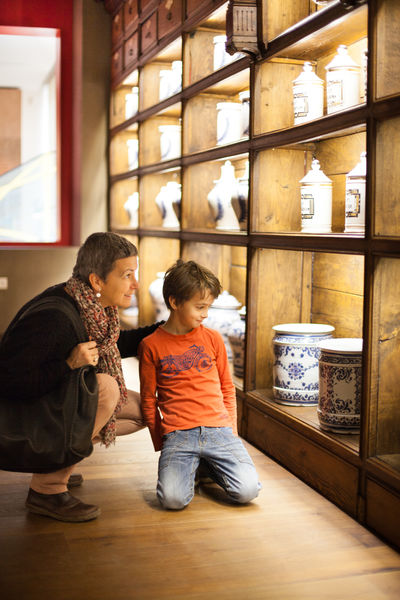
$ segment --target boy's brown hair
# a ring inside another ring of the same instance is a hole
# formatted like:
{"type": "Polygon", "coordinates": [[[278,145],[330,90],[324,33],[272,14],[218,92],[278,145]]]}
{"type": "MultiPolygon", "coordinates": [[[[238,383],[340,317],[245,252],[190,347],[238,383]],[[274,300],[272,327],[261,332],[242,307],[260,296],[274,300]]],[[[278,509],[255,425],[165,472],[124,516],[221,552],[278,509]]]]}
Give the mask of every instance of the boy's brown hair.
{"type": "Polygon", "coordinates": [[[178,305],[192,298],[199,291],[203,297],[208,290],[214,298],[218,297],[222,290],[221,284],[218,279],[210,270],[194,261],[185,261],[178,259],[176,263],[166,271],[163,287],[163,294],[164,300],[168,308],[171,309],[169,299],[172,295],[178,305]]]}

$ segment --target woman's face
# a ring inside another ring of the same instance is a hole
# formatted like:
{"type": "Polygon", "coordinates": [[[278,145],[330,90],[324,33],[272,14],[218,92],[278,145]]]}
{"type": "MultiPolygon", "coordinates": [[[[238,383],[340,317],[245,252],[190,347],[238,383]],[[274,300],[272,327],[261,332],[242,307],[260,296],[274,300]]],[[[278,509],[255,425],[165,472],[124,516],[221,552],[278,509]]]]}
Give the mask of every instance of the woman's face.
{"type": "Polygon", "coordinates": [[[99,284],[101,296],[99,300],[101,304],[104,308],[108,306],[116,306],[120,308],[128,308],[131,303],[132,297],[139,285],[135,275],[138,263],[137,257],[133,256],[116,260],[112,271],[107,276],[105,281],[100,278],[99,284]]]}

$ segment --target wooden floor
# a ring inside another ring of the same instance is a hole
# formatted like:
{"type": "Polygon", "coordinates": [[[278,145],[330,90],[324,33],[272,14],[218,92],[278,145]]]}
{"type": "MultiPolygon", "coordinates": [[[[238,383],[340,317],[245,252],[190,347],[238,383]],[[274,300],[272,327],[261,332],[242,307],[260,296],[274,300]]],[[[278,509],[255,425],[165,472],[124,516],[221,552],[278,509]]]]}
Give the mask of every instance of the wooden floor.
{"type": "Polygon", "coordinates": [[[103,513],[97,520],[82,524],[67,524],[26,513],[24,506],[30,475],[0,472],[0,599],[5,600],[198,600],[202,599],[241,600],[375,600],[400,599],[400,555],[302,482],[260,452],[246,444],[256,464],[263,487],[258,499],[247,506],[234,506],[225,501],[223,494],[212,488],[199,490],[188,508],[180,512],[163,511],[159,506],[155,494],[158,454],[154,453],[148,432],[144,431],[120,439],[112,449],[96,448],[92,456],[79,467],[86,481],[75,493],[82,500],[99,504],[103,513]]]}

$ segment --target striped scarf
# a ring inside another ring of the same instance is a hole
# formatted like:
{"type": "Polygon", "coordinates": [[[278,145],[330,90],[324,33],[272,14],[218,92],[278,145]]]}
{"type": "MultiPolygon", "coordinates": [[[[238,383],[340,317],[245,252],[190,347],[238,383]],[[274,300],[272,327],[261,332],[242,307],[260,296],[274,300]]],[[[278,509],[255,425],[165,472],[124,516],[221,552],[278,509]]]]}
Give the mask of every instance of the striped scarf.
{"type": "Polygon", "coordinates": [[[72,277],[67,281],[65,289],[78,304],[80,315],[84,324],[89,339],[96,342],[99,354],[99,360],[96,367],[96,372],[109,374],[117,381],[120,391],[120,399],[111,418],[100,432],[101,441],[106,447],[115,442],[116,432],[116,417],[127,400],[127,392],[121,366],[121,358],[117,344],[120,333],[120,324],[117,306],[102,307],[91,287],[79,279],[72,277]]]}

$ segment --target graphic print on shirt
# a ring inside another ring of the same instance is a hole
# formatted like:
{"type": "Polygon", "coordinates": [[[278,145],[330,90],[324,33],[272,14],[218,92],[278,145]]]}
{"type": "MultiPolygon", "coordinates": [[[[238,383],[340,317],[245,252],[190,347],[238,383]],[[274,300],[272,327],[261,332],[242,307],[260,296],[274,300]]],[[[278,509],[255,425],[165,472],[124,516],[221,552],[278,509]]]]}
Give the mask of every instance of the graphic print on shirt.
{"type": "Polygon", "coordinates": [[[204,346],[198,346],[193,344],[187,351],[180,355],[169,355],[160,360],[160,374],[169,377],[173,377],[179,373],[179,372],[188,370],[194,367],[200,372],[208,371],[212,366],[212,359],[208,354],[204,352],[204,346]]]}

